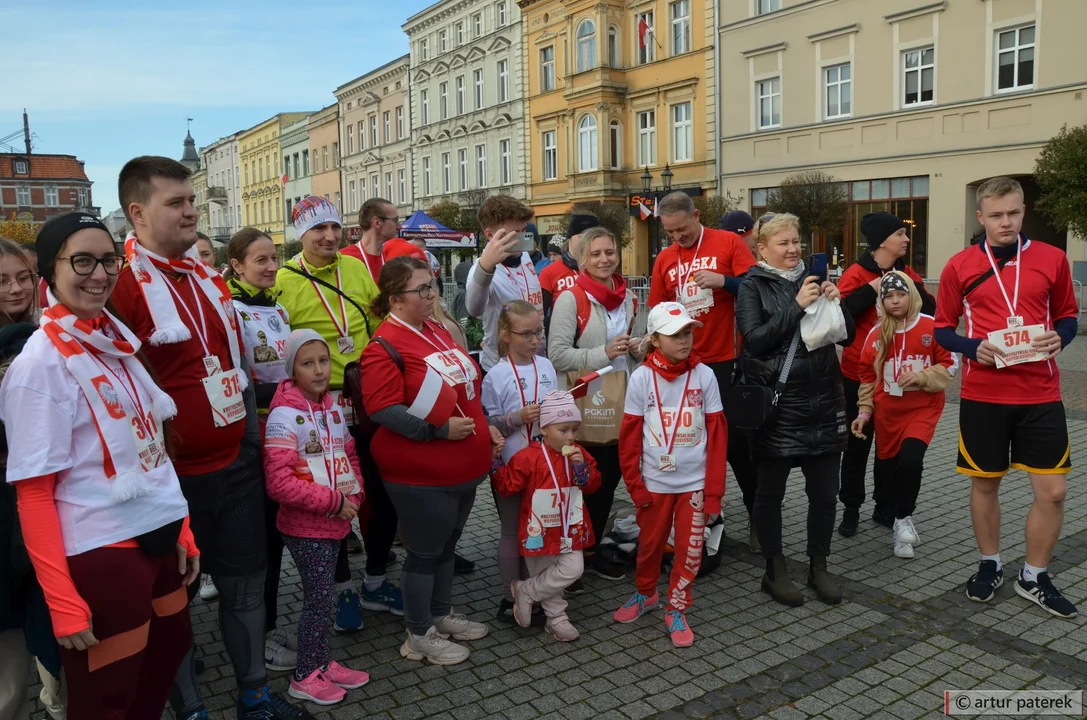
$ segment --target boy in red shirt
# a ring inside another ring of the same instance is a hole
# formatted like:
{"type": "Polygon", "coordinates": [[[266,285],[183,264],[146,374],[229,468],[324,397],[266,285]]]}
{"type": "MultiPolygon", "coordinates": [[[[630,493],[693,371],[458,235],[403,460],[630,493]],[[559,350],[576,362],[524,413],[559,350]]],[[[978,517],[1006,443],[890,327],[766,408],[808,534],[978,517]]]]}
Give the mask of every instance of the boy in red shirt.
{"type": "Polygon", "coordinates": [[[941,275],[936,320],[936,342],[966,357],[960,404],[958,471],[972,477],[971,513],[982,560],[967,586],[968,599],[987,603],[1004,580],[999,552],[1000,528],[999,480],[1013,467],[1028,472],[1034,495],[1026,525],[1026,557],[1014,591],[1057,617],[1075,617],[1077,608],[1054,587],[1046,568],[1060,534],[1070,461],[1070,446],[1055,357],[1074,339],[1078,329],[1078,304],[1074,294],[1068,262],[1063,250],[1026,238],[1021,232],[1025,209],[1022,188],[1015,180],[1001,176],[983,183],[977,191],[978,219],[987,231],[985,239],[953,256],[941,275]],[[966,315],[966,337],[955,333],[962,314],[966,315]]]}

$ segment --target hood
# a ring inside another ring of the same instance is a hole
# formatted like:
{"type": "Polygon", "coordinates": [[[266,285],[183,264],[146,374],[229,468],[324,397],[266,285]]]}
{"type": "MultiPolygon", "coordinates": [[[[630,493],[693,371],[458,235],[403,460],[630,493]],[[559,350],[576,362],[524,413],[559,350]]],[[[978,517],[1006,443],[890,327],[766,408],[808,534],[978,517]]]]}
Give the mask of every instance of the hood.
{"type": "MultiPolygon", "coordinates": [[[[305,397],[292,380],[288,379],[280,382],[270,404],[270,410],[280,406],[286,406],[298,410],[307,411],[309,406],[305,397]]],[[[332,394],[326,392],[322,400],[321,407],[326,410],[332,406],[333,402],[332,394]]]]}
{"type": "MultiPolygon", "coordinates": [[[[921,313],[922,307],[922,300],[916,284],[905,272],[898,270],[890,271],[903,279],[909,289],[910,302],[905,323],[907,327],[921,313]]],[[[884,311],[882,311],[882,300],[880,300],[881,316],[884,311]]]]}
{"type": "Polygon", "coordinates": [[[236,277],[233,277],[227,280],[227,284],[233,299],[250,306],[257,306],[272,307],[275,303],[274,296],[274,291],[262,290],[241,280],[236,277]]]}
{"type": "MultiPolygon", "coordinates": [[[[858,258],[857,262],[866,270],[877,275],[882,275],[884,271],[879,266],[871,252],[867,251],[858,258]]],[[[903,271],[905,268],[905,258],[898,258],[894,263],[892,269],[898,271],[903,271]]]]}
{"type": "Polygon", "coordinates": [[[454,268],[454,278],[456,283],[462,286],[466,286],[468,277],[473,263],[467,261],[463,261],[454,268]]]}

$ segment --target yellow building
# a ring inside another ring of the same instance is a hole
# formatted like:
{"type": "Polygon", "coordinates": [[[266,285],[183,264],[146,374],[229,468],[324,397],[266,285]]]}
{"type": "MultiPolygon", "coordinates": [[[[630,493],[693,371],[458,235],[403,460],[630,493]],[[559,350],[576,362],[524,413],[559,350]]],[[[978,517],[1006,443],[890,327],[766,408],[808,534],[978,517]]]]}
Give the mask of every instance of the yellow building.
{"type": "Polygon", "coordinates": [[[271,238],[276,245],[282,245],[284,238],[285,208],[282,190],[284,174],[281,159],[280,136],[284,128],[307,115],[307,113],[280,113],[237,135],[240,150],[241,200],[243,212],[243,225],[259,228],[271,238]]]}
{"type": "Polygon", "coordinates": [[[1028,210],[1023,230],[1029,235],[1067,249],[1071,259],[1085,259],[1083,243],[1050,226],[1032,207],[1040,193],[1031,175],[1041,147],[1065,125],[1087,122],[1087,45],[1079,35],[1087,23],[1087,2],[1080,0],[984,0],[921,2],[915,0],[756,0],[721,3],[721,186],[759,216],[768,195],[787,176],[815,168],[842,180],[850,201],[844,232],[815,236],[811,250],[837,253],[849,264],[866,248],[858,226],[864,212],[888,209],[912,225],[909,263],[924,277],[938,277],[946,262],[981,229],[975,218],[974,190],[982,181],[997,175],[1016,176],[1024,186],[1028,210]]]}
{"type": "MultiPolygon", "coordinates": [[[[527,39],[523,64],[527,72],[529,197],[540,225],[554,227],[554,221],[575,203],[586,201],[616,202],[628,207],[643,193],[641,177],[647,166],[657,188],[666,165],[673,172],[672,187],[696,194],[716,192],[716,123],[713,0],[519,0],[527,39]]],[[[658,226],[632,214],[632,241],[624,253],[624,273],[643,276],[660,247],[658,226]]]]}

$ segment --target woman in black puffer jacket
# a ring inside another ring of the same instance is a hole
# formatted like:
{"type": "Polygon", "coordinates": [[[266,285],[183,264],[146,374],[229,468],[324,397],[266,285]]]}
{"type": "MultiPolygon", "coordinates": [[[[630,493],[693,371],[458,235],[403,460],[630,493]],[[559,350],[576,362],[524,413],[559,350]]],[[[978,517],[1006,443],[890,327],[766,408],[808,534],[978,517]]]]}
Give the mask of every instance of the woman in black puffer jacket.
{"type": "MultiPolygon", "coordinates": [[[[835,517],[840,459],[847,437],[844,391],[836,349],[831,343],[809,351],[800,337],[784,391],[780,396],[774,421],[754,434],[751,447],[758,464],[758,482],[753,517],[767,566],[761,587],[777,601],[794,606],[802,604],[803,597],[787,576],[782,549],[781,508],[788,476],[794,467],[800,467],[805,477],[809,506],[807,522],[809,566],[808,583],[825,603],[840,603],[841,593],[826,569],[835,517]]],[[[794,337],[799,335],[806,308],[824,296],[842,315],[847,337],[839,343],[846,346],[854,340],[854,322],[838,301],[838,289],[830,282],[819,283],[814,276],[808,276],[800,256],[799,221],[794,215],[782,214],[762,218],[756,229],[756,248],[762,260],[749,272],[738,293],[736,304],[736,325],[743,339],[740,366],[748,383],[775,387],[794,337]]]]}

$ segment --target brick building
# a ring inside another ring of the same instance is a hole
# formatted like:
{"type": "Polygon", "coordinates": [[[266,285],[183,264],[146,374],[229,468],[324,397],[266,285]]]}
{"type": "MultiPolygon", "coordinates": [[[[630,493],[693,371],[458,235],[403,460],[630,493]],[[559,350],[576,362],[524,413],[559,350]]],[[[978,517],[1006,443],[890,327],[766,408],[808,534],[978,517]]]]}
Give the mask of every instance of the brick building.
{"type": "Polygon", "coordinates": [[[79,208],[99,216],[99,208],[93,205],[91,183],[84,170],[84,163],[72,155],[24,154],[0,153],[0,216],[8,218],[13,214],[21,216],[28,212],[37,224],[52,216],[79,208]]]}

